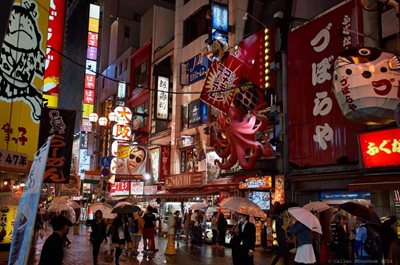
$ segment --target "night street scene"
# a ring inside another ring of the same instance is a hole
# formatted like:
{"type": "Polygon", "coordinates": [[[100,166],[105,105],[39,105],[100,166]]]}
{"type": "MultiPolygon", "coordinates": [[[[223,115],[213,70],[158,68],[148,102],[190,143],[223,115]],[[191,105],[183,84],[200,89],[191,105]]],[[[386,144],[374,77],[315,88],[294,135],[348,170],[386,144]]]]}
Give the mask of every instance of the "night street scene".
{"type": "Polygon", "coordinates": [[[1,0],[0,14],[0,265],[162,265],[257,265],[400,264],[400,0],[7,0],[1,0]]]}

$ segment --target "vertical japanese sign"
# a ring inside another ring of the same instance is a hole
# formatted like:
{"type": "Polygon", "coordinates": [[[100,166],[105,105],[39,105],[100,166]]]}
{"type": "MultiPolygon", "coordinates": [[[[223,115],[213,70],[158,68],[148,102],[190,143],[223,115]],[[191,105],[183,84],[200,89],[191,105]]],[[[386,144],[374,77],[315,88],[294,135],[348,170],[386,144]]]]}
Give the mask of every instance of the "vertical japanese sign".
{"type": "Polygon", "coordinates": [[[40,148],[36,154],[22,195],[20,199],[14,225],[8,263],[10,265],[26,265],[27,263],[31,245],[38,208],[39,201],[47,159],[50,147],[51,138],[50,136],[46,143],[40,148]]]}
{"type": "Polygon", "coordinates": [[[169,106],[168,104],[169,98],[168,94],[169,88],[169,78],[160,76],[158,76],[156,101],[157,99],[156,106],[156,119],[167,120],[168,118],[168,110],[169,106]]]}
{"type": "Polygon", "coordinates": [[[45,183],[69,183],[71,161],[74,129],[76,112],[69,110],[63,110],[44,108],[42,114],[40,127],[39,146],[47,140],[48,136],[53,135],[50,145],[50,151],[45,173],[44,180],[45,183]]]}
{"type": "Polygon", "coordinates": [[[100,6],[92,4],[90,4],[89,14],[88,35],[87,43],[86,64],[84,87],[83,108],[82,118],[88,118],[89,114],[93,113],[94,107],[95,92],[94,92],[96,84],[97,57],[98,42],[98,38],[100,19],[100,6]]]}
{"type": "Polygon", "coordinates": [[[65,0],[51,0],[50,4],[49,13],[48,31],[47,40],[46,59],[44,76],[43,93],[43,99],[45,103],[48,107],[58,107],[58,92],[60,84],[61,58],[59,52],[61,52],[63,47],[64,35],[65,7],[65,0]]]}
{"type": "Polygon", "coordinates": [[[164,182],[166,177],[170,175],[170,171],[171,147],[169,146],[162,145],[161,147],[160,170],[159,182],[164,182]]]}
{"type": "Polygon", "coordinates": [[[22,1],[16,1],[12,8],[9,22],[0,55],[2,62],[0,66],[0,149],[24,153],[26,153],[29,160],[32,160],[37,149],[37,142],[39,131],[39,124],[42,106],[42,95],[43,77],[45,65],[45,55],[49,14],[48,12],[50,2],[45,0],[41,1],[26,0],[22,1]],[[20,23],[22,19],[25,23],[20,23]]]}
{"type": "Polygon", "coordinates": [[[0,224],[1,228],[0,235],[0,244],[10,244],[12,239],[13,229],[13,224],[14,224],[17,211],[17,206],[11,205],[7,205],[9,206],[1,206],[0,209],[0,224]]]}
{"type": "Polygon", "coordinates": [[[300,166],[310,166],[332,164],[336,164],[339,157],[347,156],[351,162],[357,160],[357,143],[356,134],[363,126],[347,120],[342,114],[338,105],[334,101],[334,96],[332,91],[333,69],[334,60],[343,50],[358,44],[357,35],[351,34],[350,30],[360,32],[359,24],[360,20],[360,9],[357,5],[358,1],[351,1],[341,5],[332,11],[310,22],[289,34],[288,67],[288,109],[289,131],[289,161],[300,166]]]}

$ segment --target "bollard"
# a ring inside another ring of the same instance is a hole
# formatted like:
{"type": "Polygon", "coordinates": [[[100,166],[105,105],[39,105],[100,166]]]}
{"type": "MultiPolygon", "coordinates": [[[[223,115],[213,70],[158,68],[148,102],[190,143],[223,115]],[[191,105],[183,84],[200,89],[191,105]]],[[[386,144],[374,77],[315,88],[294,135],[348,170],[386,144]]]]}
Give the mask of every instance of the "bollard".
{"type": "Polygon", "coordinates": [[[167,247],[166,245],[165,255],[175,255],[176,253],[174,239],[174,235],[169,234],[168,236],[167,247]]]}

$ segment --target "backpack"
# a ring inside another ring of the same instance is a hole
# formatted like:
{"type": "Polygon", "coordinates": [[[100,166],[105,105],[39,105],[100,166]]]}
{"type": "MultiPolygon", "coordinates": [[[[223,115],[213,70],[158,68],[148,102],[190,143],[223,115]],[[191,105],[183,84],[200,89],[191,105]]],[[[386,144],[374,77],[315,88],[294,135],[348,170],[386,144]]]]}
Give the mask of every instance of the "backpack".
{"type": "Polygon", "coordinates": [[[380,234],[373,226],[369,225],[363,226],[365,225],[362,226],[366,228],[367,236],[367,237],[364,243],[364,248],[368,255],[374,257],[379,257],[381,256],[383,251],[382,246],[382,244],[380,234]]]}

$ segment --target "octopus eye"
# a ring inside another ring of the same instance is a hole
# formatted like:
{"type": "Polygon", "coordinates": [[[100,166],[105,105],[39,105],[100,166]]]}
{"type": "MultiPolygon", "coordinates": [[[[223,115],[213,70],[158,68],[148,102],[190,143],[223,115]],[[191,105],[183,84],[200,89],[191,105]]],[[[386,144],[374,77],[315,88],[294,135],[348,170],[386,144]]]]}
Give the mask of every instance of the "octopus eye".
{"type": "Polygon", "coordinates": [[[385,73],[389,70],[385,67],[381,67],[380,70],[382,73],[385,73]]]}
{"type": "Polygon", "coordinates": [[[351,75],[352,74],[352,70],[350,69],[346,69],[346,71],[345,71],[347,75],[351,75]]]}
{"type": "Polygon", "coordinates": [[[362,48],[357,52],[362,56],[368,56],[372,53],[371,52],[369,49],[365,48],[362,48]]]}

